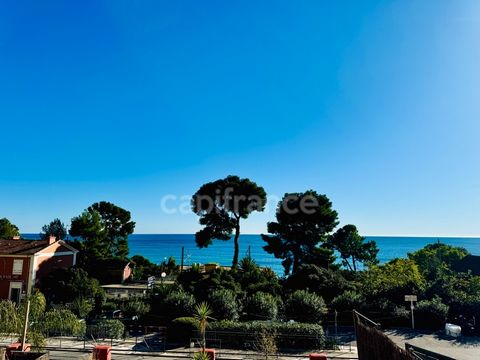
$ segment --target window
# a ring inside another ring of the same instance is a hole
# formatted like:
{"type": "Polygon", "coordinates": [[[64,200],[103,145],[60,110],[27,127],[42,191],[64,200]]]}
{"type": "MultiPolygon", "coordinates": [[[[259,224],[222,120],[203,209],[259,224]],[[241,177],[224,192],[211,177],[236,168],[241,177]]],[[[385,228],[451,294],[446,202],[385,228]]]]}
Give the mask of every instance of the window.
{"type": "Polygon", "coordinates": [[[13,262],[13,266],[12,275],[22,275],[23,267],[23,260],[21,259],[15,259],[13,262]]]}

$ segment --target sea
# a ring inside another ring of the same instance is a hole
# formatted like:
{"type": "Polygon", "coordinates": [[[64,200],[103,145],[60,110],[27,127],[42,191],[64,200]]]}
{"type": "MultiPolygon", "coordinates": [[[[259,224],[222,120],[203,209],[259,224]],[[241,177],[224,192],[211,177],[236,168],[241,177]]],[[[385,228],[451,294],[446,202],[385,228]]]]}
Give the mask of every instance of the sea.
{"type": "MultiPolygon", "coordinates": [[[[134,234],[129,237],[130,256],[139,254],[155,263],[160,263],[172,256],[180,265],[183,247],[184,251],[184,264],[189,265],[196,263],[204,264],[209,263],[216,263],[226,266],[231,265],[234,250],[233,241],[227,241],[215,240],[211,246],[201,249],[196,246],[193,234],[134,234]]],[[[475,255],[480,255],[480,238],[444,237],[400,237],[366,236],[366,240],[375,240],[379,249],[378,258],[382,264],[395,258],[406,257],[408,253],[418,250],[431,243],[441,242],[450,245],[464,247],[471,253],[475,255]]],[[[240,248],[240,258],[250,255],[259,266],[272,268],[277,274],[282,275],[283,271],[281,260],[274,257],[263,250],[265,244],[260,235],[241,235],[239,240],[240,248]]],[[[38,239],[39,234],[21,234],[26,239],[38,239]]]]}

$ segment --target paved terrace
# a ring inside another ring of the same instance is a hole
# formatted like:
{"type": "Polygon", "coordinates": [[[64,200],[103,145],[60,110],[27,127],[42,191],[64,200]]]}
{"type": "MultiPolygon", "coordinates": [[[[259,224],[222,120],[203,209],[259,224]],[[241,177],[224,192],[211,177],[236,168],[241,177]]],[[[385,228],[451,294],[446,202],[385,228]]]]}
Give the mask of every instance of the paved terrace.
{"type": "MultiPolygon", "coordinates": [[[[122,341],[107,342],[103,343],[99,341],[97,344],[104,344],[111,345],[113,349],[112,354],[112,359],[116,360],[153,359],[155,358],[168,360],[181,359],[191,359],[194,350],[186,348],[169,349],[168,351],[162,352],[134,351],[133,348],[137,345],[134,339],[129,339],[122,341]]],[[[56,360],[75,359],[85,359],[86,354],[90,353],[95,345],[92,341],[88,342],[81,341],[74,338],[62,337],[48,338],[47,349],[50,353],[50,359],[56,360]]],[[[228,360],[265,359],[259,353],[248,351],[244,351],[228,349],[221,349],[217,351],[217,359],[228,360]]],[[[343,350],[333,351],[327,351],[328,359],[349,360],[358,359],[355,347],[349,347],[343,350]]],[[[303,360],[308,359],[308,351],[307,353],[287,354],[279,354],[276,359],[283,360],[303,360]]],[[[12,339],[8,337],[4,337],[0,339],[1,346],[5,346],[11,343],[12,339]]]]}

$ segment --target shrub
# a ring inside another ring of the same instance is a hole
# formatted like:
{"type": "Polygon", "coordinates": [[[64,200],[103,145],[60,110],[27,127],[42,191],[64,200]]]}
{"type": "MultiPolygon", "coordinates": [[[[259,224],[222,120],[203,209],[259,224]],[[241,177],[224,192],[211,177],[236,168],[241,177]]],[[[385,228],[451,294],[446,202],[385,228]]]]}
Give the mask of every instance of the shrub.
{"type": "Polygon", "coordinates": [[[268,293],[274,295],[279,295],[282,291],[282,289],[277,276],[270,268],[262,268],[257,265],[253,259],[246,257],[241,260],[240,262],[238,271],[233,272],[236,280],[240,284],[243,291],[250,295],[259,292],[268,293]]]}
{"type": "Polygon", "coordinates": [[[289,296],[285,304],[285,312],[288,319],[306,323],[319,323],[324,315],[328,312],[323,298],[313,293],[303,290],[298,290],[289,296]]]}
{"type": "Polygon", "coordinates": [[[208,332],[215,332],[216,338],[222,340],[222,346],[229,346],[235,348],[254,347],[259,333],[265,332],[277,334],[277,346],[287,348],[314,349],[322,349],[325,345],[325,339],[323,329],[321,325],[317,324],[290,323],[282,322],[260,321],[239,322],[226,321],[214,322],[209,324],[208,332]]]}
{"type": "Polygon", "coordinates": [[[202,351],[194,353],[192,360],[210,360],[210,356],[205,352],[202,351]]]}
{"type": "Polygon", "coordinates": [[[136,298],[137,299],[132,299],[124,302],[120,305],[120,309],[124,312],[125,316],[129,317],[138,316],[140,317],[144,315],[149,312],[150,308],[150,305],[141,300],[136,298]]]}
{"type": "Polygon", "coordinates": [[[226,289],[216,290],[211,293],[209,297],[209,302],[214,312],[213,317],[218,320],[237,320],[239,317],[239,308],[237,300],[234,292],[226,289]]]}
{"type": "Polygon", "coordinates": [[[122,322],[116,319],[112,320],[113,319],[107,319],[105,320],[101,320],[95,324],[90,326],[88,333],[95,338],[106,339],[119,339],[123,337],[125,330],[125,328],[122,322]]]}
{"type": "Polygon", "coordinates": [[[164,301],[164,308],[165,312],[169,317],[174,318],[191,315],[193,313],[195,304],[195,300],[193,296],[183,290],[171,291],[165,298],[164,301]]]}
{"type": "Polygon", "coordinates": [[[83,319],[87,318],[91,311],[93,310],[94,306],[92,301],[80,298],[76,298],[73,302],[71,306],[71,310],[78,316],[83,319]]]}
{"type": "Polygon", "coordinates": [[[336,271],[328,270],[312,264],[302,264],[296,272],[287,278],[285,282],[285,288],[292,291],[299,290],[306,290],[320,294],[322,294],[322,296],[326,302],[330,302],[335,297],[349,289],[349,284],[340,271],[336,271]]]}
{"type": "Polygon", "coordinates": [[[277,318],[278,312],[278,299],[269,294],[261,292],[256,293],[247,297],[244,304],[244,311],[246,314],[246,319],[252,319],[273,320],[277,318]]]}
{"type": "Polygon", "coordinates": [[[430,300],[423,300],[418,302],[415,310],[415,316],[416,326],[420,328],[438,329],[443,327],[446,321],[449,309],[448,305],[442,303],[440,297],[435,297],[430,300]]]}
{"type": "Polygon", "coordinates": [[[340,311],[350,311],[354,309],[359,310],[365,307],[366,300],[364,296],[354,291],[349,290],[336,297],[332,300],[331,305],[335,310],[340,311]]]}

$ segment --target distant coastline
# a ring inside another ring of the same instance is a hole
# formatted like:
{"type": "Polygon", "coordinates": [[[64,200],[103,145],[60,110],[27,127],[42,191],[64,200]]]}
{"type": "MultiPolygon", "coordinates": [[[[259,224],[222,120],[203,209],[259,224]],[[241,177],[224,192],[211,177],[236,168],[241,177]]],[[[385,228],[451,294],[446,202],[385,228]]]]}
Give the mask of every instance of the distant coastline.
{"type": "MultiPolygon", "coordinates": [[[[134,234],[129,237],[130,256],[138,254],[143,256],[153,262],[158,263],[171,256],[180,264],[182,246],[185,250],[184,264],[188,265],[195,263],[216,263],[226,266],[230,265],[233,252],[233,241],[215,241],[210,247],[201,249],[196,246],[193,234],[134,234]]],[[[378,256],[381,263],[385,263],[394,258],[401,257],[406,257],[408,253],[418,250],[430,243],[439,241],[451,245],[465,247],[471,254],[480,255],[480,238],[470,237],[442,237],[366,236],[366,239],[375,240],[380,250],[378,256]]],[[[267,253],[263,249],[264,243],[260,235],[244,234],[240,236],[240,257],[244,257],[249,253],[254,260],[261,266],[270,267],[279,275],[283,274],[283,268],[280,260],[267,253]]],[[[39,235],[32,233],[21,234],[26,239],[37,239],[39,235]]]]}

